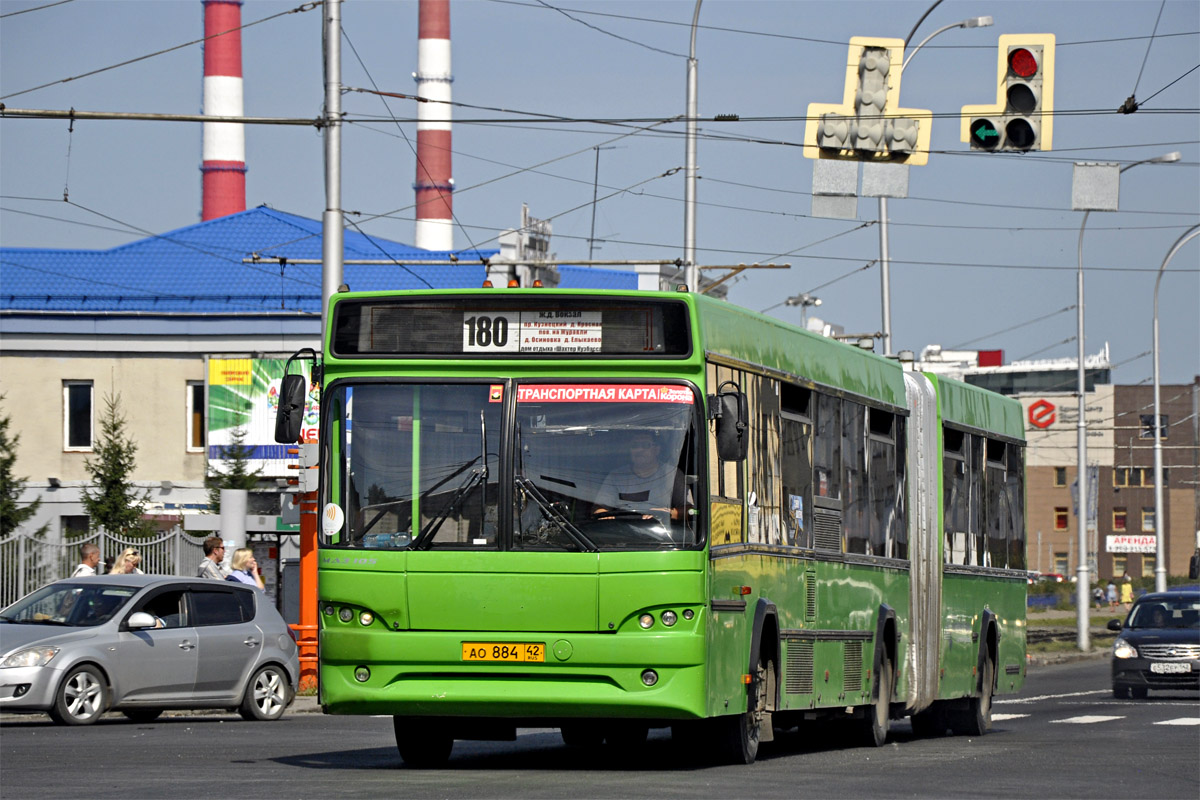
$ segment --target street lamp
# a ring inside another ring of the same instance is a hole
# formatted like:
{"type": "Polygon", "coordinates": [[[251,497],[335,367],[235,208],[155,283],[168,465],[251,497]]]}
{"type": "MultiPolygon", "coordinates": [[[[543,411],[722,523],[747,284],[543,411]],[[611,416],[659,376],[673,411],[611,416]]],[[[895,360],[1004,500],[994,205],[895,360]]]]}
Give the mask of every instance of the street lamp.
{"type": "Polygon", "coordinates": [[[1172,258],[1181,247],[1200,233],[1200,224],[1191,228],[1180,237],[1168,253],[1159,269],[1156,279],[1153,300],[1153,398],[1155,510],[1156,556],[1155,579],[1155,592],[1166,592],[1166,553],[1163,518],[1163,477],[1160,394],[1158,300],[1160,283],[1165,269],[1172,258]]]}
{"type": "Polygon", "coordinates": [[[821,299],[808,293],[803,293],[789,298],[784,303],[789,306],[799,306],[801,311],[801,327],[806,328],[807,307],[818,306],[822,304],[821,299]]]}
{"type": "Polygon", "coordinates": [[[698,102],[698,63],[695,56],[698,19],[702,0],[696,0],[691,28],[690,46],[687,64],[687,110],[685,156],[685,210],[684,253],[685,281],[690,291],[699,293],[699,278],[695,252],[696,205],[696,149],[698,102]]]}
{"type": "MultiPolygon", "coordinates": [[[[891,339],[890,285],[890,265],[888,221],[888,203],[886,197],[880,196],[878,200],[880,235],[880,248],[882,339],[884,355],[892,354],[891,339]]],[[[993,18],[989,16],[981,16],[967,19],[941,27],[922,40],[904,60],[901,69],[901,73],[915,54],[934,37],[948,30],[959,28],[987,27],[993,25],[993,18]]],[[[905,48],[925,17],[923,16],[905,40],[905,48]]],[[[938,0],[926,12],[926,17],[942,0],[938,0]]]]}
{"type": "MultiPolygon", "coordinates": [[[[1077,568],[1076,600],[1077,606],[1077,648],[1082,651],[1089,650],[1089,632],[1088,609],[1090,601],[1089,592],[1089,569],[1088,558],[1089,550],[1087,520],[1089,508],[1088,498],[1086,426],[1085,408],[1086,400],[1084,320],[1084,282],[1082,248],[1084,231],[1090,214],[1089,210],[1084,212],[1078,244],[1077,293],[1077,342],[1078,346],[1077,383],[1078,405],[1077,436],[1077,474],[1079,518],[1080,522],[1078,535],[1079,557],[1077,568]]],[[[1149,163],[1167,163],[1181,160],[1181,152],[1175,151],[1157,157],[1136,161],[1121,167],[1118,175],[1138,165],[1149,163]]]]}

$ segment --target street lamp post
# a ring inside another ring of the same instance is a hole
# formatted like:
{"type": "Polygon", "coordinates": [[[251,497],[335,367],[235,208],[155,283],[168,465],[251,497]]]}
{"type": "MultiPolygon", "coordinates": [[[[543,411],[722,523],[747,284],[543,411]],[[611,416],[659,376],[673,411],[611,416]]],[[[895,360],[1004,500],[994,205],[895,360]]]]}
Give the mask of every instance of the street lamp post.
{"type": "Polygon", "coordinates": [[[1155,519],[1156,547],[1155,588],[1157,592],[1167,591],[1165,559],[1166,560],[1165,533],[1163,518],[1163,467],[1161,426],[1160,391],[1158,301],[1161,280],[1166,267],[1175,254],[1181,247],[1200,233],[1200,224],[1191,228],[1179,238],[1168,253],[1159,269],[1156,279],[1153,300],[1153,335],[1152,339],[1153,359],[1153,396],[1155,519]]]}
{"type": "Polygon", "coordinates": [[[696,149],[698,102],[698,63],[695,55],[697,26],[702,0],[696,0],[691,28],[690,46],[687,64],[687,106],[685,160],[685,217],[684,246],[685,280],[689,291],[699,292],[699,278],[695,252],[696,207],[696,149]]]}
{"type": "MultiPolygon", "coordinates": [[[[888,198],[880,196],[878,200],[880,243],[881,301],[882,342],[884,355],[892,355],[890,295],[890,266],[888,216],[888,198]]],[[[930,34],[921,41],[904,60],[901,67],[901,76],[904,68],[920,49],[934,37],[946,31],[957,28],[987,27],[993,25],[993,19],[990,15],[967,19],[941,27],[930,34]]],[[[905,48],[922,21],[942,0],[937,0],[927,11],[905,40],[905,48]]]]}
{"type": "MultiPolygon", "coordinates": [[[[1084,232],[1090,211],[1085,211],[1081,225],[1078,244],[1077,293],[1077,392],[1078,396],[1077,451],[1078,518],[1079,522],[1078,540],[1079,550],[1076,585],[1077,625],[1077,648],[1082,651],[1089,650],[1089,578],[1087,521],[1089,505],[1087,466],[1086,419],[1085,415],[1086,397],[1085,345],[1084,332],[1084,285],[1082,249],[1084,232]]],[[[1156,157],[1133,162],[1120,168],[1118,174],[1142,164],[1175,162],[1181,158],[1181,153],[1177,151],[1156,157]]]]}
{"type": "Polygon", "coordinates": [[[821,299],[808,293],[803,293],[789,298],[784,303],[789,306],[799,306],[801,310],[801,327],[807,329],[807,308],[821,305],[821,299]]]}

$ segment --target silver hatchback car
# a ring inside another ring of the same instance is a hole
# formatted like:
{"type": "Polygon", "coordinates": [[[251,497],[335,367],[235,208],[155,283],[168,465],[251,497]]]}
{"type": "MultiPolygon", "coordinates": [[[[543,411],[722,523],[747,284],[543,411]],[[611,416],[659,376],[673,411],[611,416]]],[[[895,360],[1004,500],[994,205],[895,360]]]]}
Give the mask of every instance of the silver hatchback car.
{"type": "Polygon", "coordinates": [[[259,590],[231,582],[148,575],[116,575],[62,580],[51,583],[0,611],[0,712],[47,712],[58,724],[89,725],[109,710],[118,710],[134,721],[150,721],[167,709],[234,708],[248,720],[277,720],[294,698],[299,674],[298,649],[283,619],[259,590]]]}

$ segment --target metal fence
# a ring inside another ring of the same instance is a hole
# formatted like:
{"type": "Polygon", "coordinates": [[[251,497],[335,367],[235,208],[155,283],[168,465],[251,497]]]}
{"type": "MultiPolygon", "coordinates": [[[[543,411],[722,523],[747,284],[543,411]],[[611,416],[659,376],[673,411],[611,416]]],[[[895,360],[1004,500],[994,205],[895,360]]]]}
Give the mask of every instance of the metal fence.
{"type": "MultiPolygon", "coordinates": [[[[69,542],[42,540],[29,535],[19,535],[0,541],[0,609],[47,583],[70,576],[80,561],[80,546],[89,543],[95,544],[101,549],[101,565],[106,557],[119,555],[126,547],[135,547],[141,555],[140,569],[147,574],[194,576],[203,554],[203,542],[209,533],[192,536],[177,527],[153,539],[129,539],[111,535],[103,532],[69,542]]],[[[291,537],[282,537],[280,557],[287,556],[298,550],[291,537]]]]}

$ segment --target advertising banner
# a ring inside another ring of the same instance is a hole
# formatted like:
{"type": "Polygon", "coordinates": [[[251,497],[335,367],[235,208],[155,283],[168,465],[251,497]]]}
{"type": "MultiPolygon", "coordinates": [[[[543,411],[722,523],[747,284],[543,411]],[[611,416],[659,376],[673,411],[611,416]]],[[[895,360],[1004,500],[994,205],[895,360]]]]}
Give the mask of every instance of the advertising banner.
{"type": "MultiPolygon", "coordinates": [[[[259,358],[213,358],[209,360],[207,395],[208,457],[211,470],[227,474],[240,453],[247,472],[261,470],[260,476],[274,478],[295,477],[295,470],[288,470],[286,465],[296,463],[296,457],[287,455],[288,445],[274,442],[275,418],[278,405],[279,387],[287,359],[259,358]]],[[[319,417],[319,388],[311,383],[311,361],[298,359],[290,366],[293,374],[303,374],[309,381],[309,391],[306,401],[301,438],[316,442],[319,417]]]]}
{"type": "Polygon", "coordinates": [[[1156,553],[1156,536],[1152,534],[1148,535],[1127,535],[1110,535],[1106,537],[1106,550],[1110,553],[1156,553]]]}

